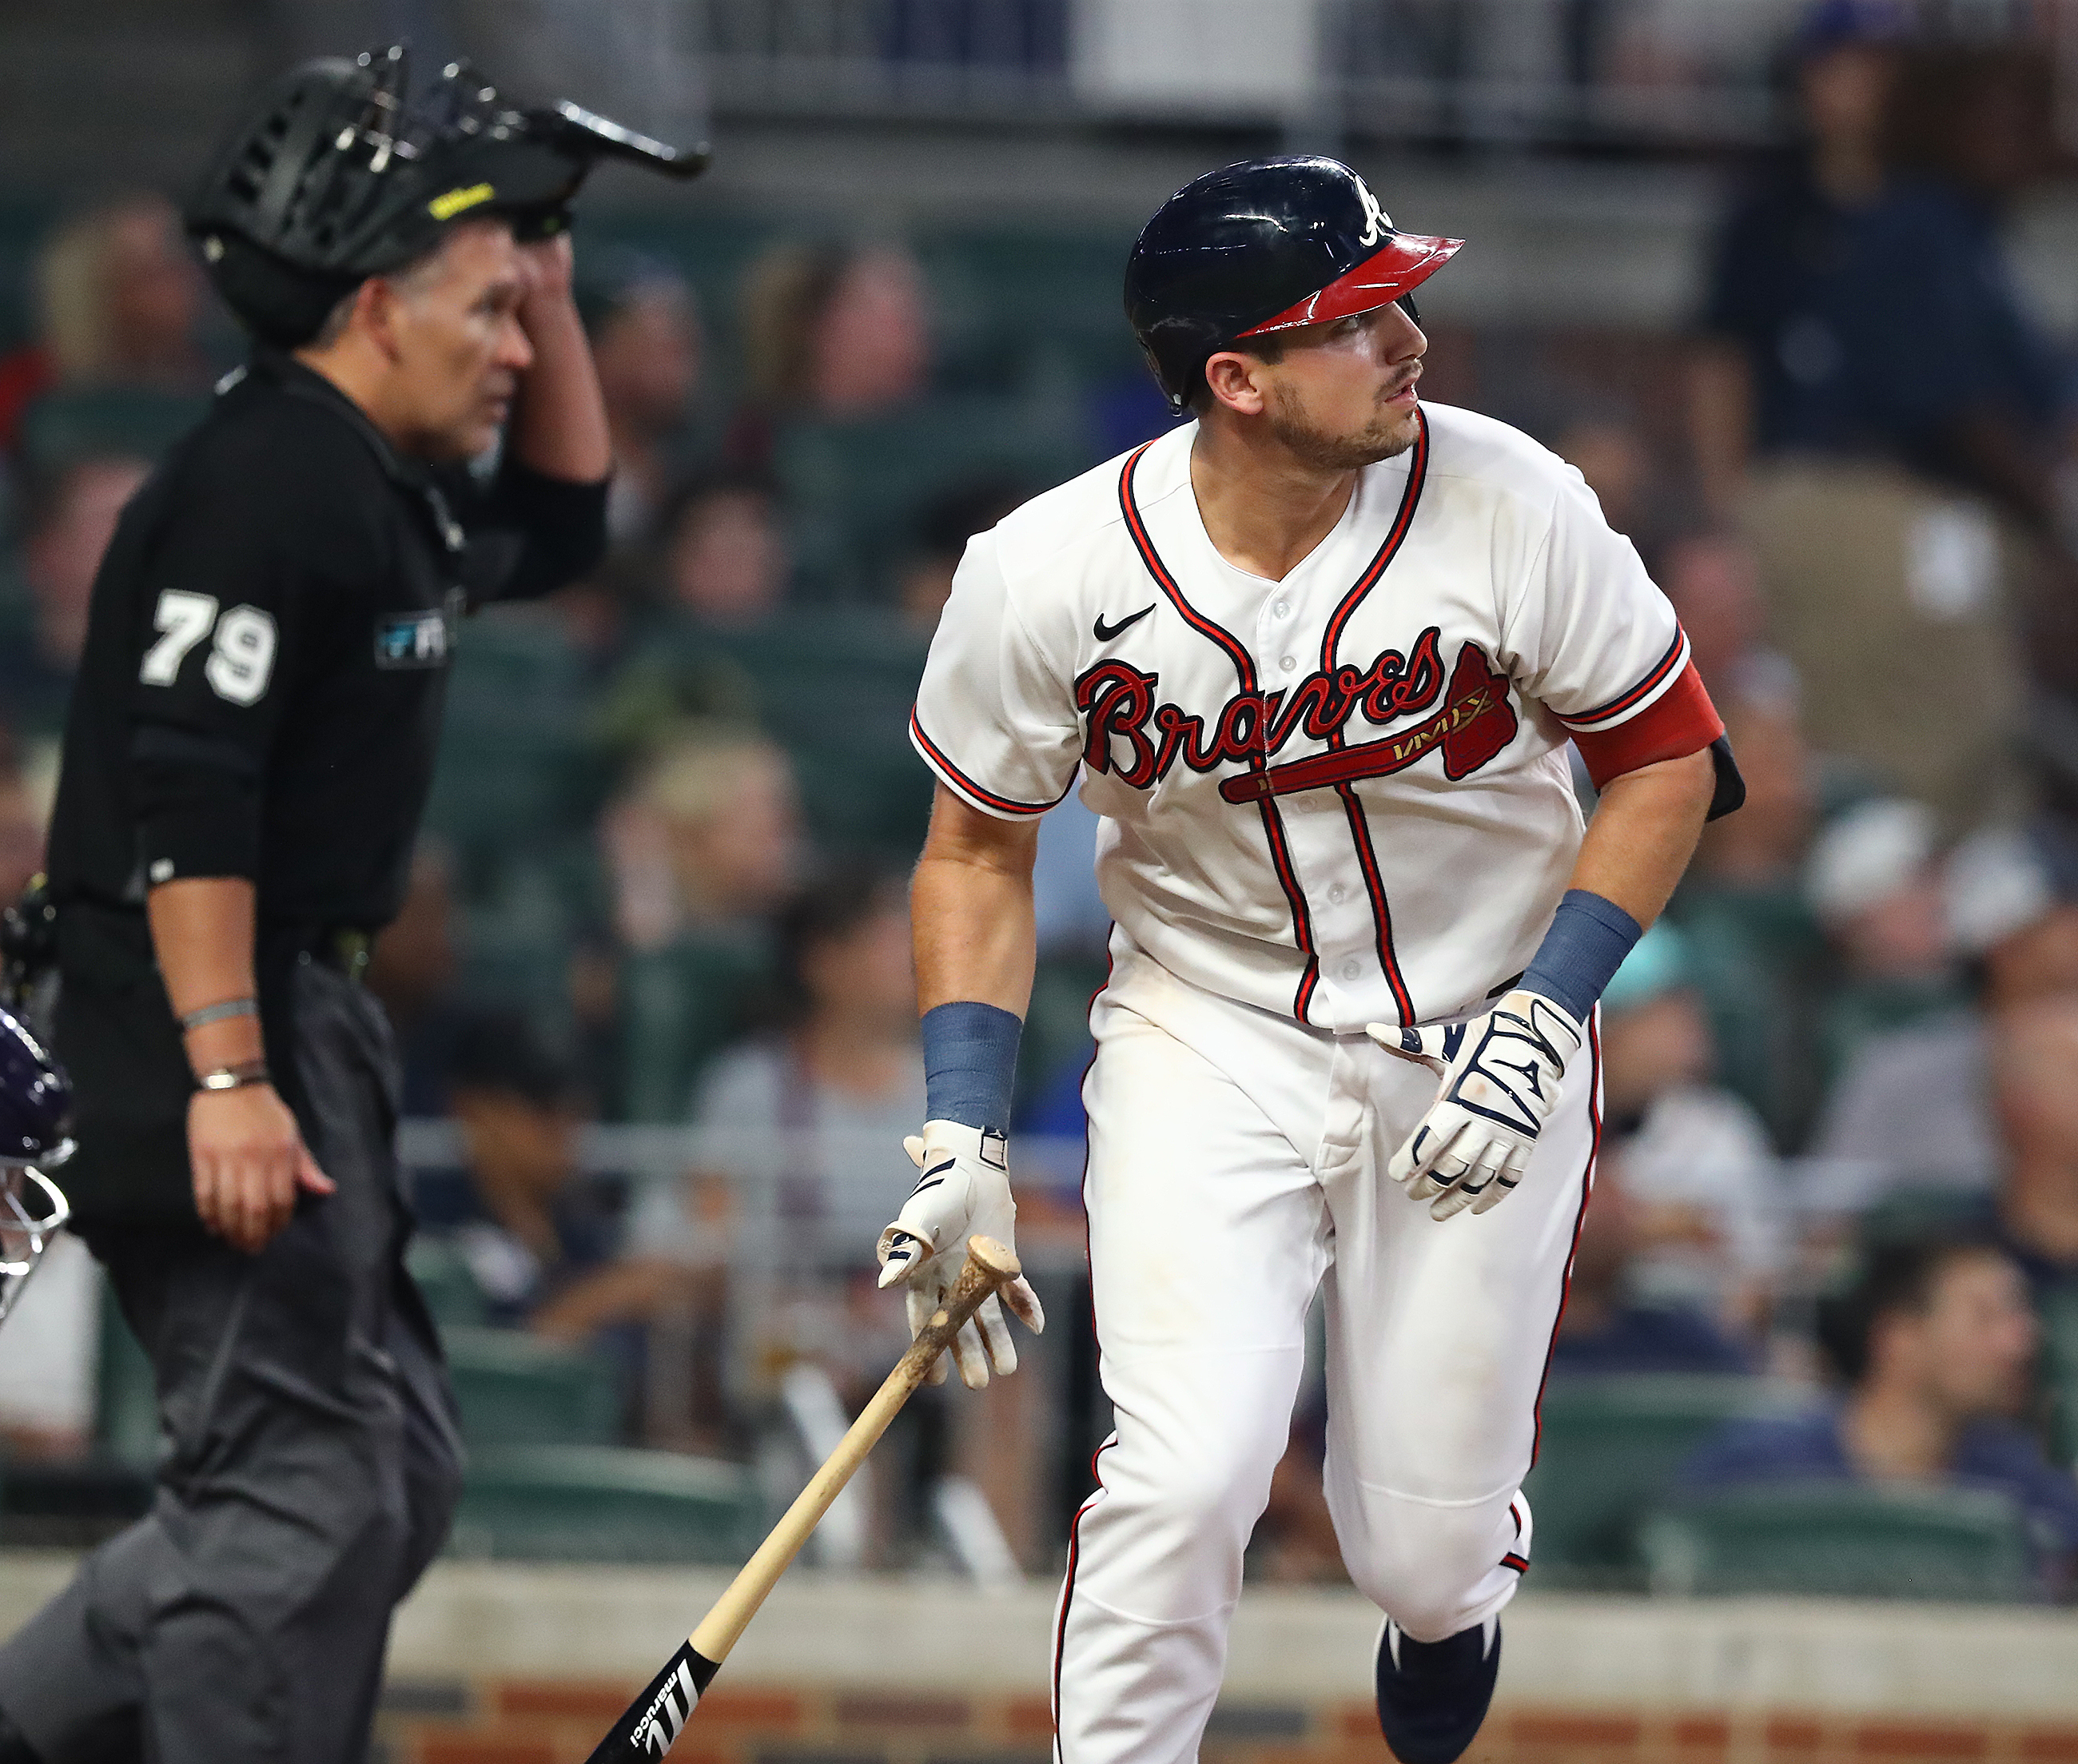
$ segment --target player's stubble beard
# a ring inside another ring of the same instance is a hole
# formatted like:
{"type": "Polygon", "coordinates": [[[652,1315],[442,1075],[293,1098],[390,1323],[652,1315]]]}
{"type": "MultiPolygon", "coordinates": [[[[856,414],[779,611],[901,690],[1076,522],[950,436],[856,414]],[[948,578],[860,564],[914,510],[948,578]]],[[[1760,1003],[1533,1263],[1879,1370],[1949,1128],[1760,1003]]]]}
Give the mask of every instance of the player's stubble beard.
{"type": "MultiPolygon", "coordinates": [[[[1271,386],[1266,414],[1271,434],[1307,466],[1326,472],[1355,471],[1396,456],[1412,446],[1418,432],[1418,408],[1396,411],[1380,408],[1367,424],[1352,433],[1325,431],[1309,420],[1291,389],[1279,383],[1271,386]]],[[[1380,402],[1406,388],[1408,380],[1398,377],[1379,394],[1380,402]]]]}

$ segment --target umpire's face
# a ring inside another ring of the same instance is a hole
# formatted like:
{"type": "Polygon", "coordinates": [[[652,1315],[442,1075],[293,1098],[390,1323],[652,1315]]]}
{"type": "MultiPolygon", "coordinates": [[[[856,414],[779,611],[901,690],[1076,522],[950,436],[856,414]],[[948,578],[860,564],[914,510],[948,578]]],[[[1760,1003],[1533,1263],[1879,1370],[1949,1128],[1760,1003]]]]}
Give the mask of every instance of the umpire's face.
{"type": "Polygon", "coordinates": [[[532,361],[532,349],[520,320],[520,309],[528,284],[509,226],[487,219],[456,225],[432,256],[393,281],[385,316],[390,383],[387,427],[405,451],[434,460],[473,457],[491,446],[509,414],[520,378],[532,361]]]}

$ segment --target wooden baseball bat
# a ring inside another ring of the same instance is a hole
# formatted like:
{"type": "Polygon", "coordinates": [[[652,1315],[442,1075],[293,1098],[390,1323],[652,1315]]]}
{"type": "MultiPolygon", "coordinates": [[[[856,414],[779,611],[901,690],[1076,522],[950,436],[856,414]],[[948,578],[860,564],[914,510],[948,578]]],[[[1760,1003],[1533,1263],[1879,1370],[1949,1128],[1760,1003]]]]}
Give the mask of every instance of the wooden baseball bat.
{"type": "Polygon", "coordinates": [[[836,1448],[689,1637],[590,1754],[586,1764],[633,1764],[662,1758],[669,1752],[720,1666],[815,1527],[938,1357],[984,1301],[1021,1272],[1016,1253],[991,1239],[976,1235],[969,1240],[967,1260],[946,1305],[937,1311],[836,1448]]]}

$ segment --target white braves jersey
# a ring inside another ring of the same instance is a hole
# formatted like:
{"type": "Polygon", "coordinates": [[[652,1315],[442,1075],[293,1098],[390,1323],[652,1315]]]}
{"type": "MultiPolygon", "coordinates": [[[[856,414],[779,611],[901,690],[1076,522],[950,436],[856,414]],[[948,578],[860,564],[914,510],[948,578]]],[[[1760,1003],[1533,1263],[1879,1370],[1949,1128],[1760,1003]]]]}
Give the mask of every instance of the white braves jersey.
{"type": "Polygon", "coordinates": [[[1550,924],[1584,830],[1564,753],[1678,702],[1690,731],[1675,751],[1696,752],[1719,733],[1673,611],[1575,469],[1517,431],[1470,411],[1429,404],[1416,444],[1366,470],[1333,532],[1280,582],[1255,577],[1225,561],[1208,539],[1188,477],[1195,423],[1032,500],[970,543],[931,649],[911,728],[915,745],[945,784],[975,808],[1007,818],[1040,815],[1075,783],[1099,815],[1098,884],[1120,930],[1173,974],[1208,990],[1335,1031],[1458,1015],[1524,970],[1550,924]]]}

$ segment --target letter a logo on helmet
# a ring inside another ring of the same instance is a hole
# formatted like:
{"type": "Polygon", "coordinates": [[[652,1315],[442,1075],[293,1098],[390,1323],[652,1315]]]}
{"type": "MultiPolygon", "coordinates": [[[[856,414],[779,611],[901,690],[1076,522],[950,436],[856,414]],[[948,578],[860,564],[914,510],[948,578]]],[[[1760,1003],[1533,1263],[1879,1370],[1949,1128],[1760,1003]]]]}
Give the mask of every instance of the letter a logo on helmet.
{"type": "Polygon", "coordinates": [[[1172,407],[1182,411],[1199,387],[1208,357],[1251,336],[1346,317],[1402,300],[1463,247],[1459,240],[1400,232],[1360,177],[1350,167],[1325,156],[1290,156],[1244,161],[1202,176],[1173,194],[1144,228],[1128,264],[1124,294],[1127,316],[1172,407]]]}
{"type": "Polygon", "coordinates": [[[1384,215],[1375,198],[1361,178],[1352,175],[1357,194],[1363,205],[1367,224],[1358,240],[1360,244],[1376,246],[1391,229],[1390,219],[1384,215]]]}

